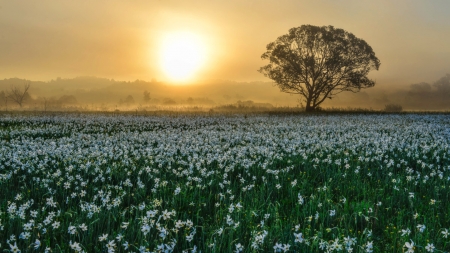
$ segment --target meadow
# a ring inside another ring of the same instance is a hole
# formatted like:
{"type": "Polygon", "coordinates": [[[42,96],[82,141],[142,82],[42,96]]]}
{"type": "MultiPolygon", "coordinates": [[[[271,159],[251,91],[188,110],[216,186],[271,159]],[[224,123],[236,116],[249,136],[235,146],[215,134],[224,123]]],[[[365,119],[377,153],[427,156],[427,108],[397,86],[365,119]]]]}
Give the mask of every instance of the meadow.
{"type": "Polygon", "coordinates": [[[0,121],[0,251],[6,252],[278,252],[450,252],[450,116],[445,114],[375,114],[277,115],[200,115],[152,116],[60,113],[49,115],[2,115],[0,121]]]}

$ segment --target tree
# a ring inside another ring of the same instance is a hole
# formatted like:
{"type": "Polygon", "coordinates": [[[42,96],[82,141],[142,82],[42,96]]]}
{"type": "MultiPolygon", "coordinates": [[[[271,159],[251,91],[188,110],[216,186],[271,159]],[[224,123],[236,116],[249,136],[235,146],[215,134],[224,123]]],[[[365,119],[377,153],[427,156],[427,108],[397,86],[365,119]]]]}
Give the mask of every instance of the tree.
{"type": "Polygon", "coordinates": [[[447,75],[441,78],[432,85],[436,88],[439,99],[445,102],[448,102],[450,98],[450,74],[445,74],[447,75]]]}
{"type": "Polygon", "coordinates": [[[126,104],[128,106],[135,103],[135,102],[134,98],[130,95],[129,95],[123,100],[121,99],[119,103],[122,104],[126,104]]]}
{"type": "Polygon", "coordinates": [[[151,100],[150,95],[150,91],[149,93],[146,89],[143,94],[143,99],[145,103],[147,103],[151,100]]]}
{"type": "Polygon", "coordinates": [[[1,91],[0,94],[0,103],[4,104],[5,108],[5,110],[6,112],[8,108],[7,107],[8,98],[5,92],[3,91],[1,91]]]}
{"type": "Polygon", "coordinates": [[[29,82],[25,84],[23,90],[14,85],[11,85],[11,87],[7,97],[11,99],[18,104],[22,109],[23,104],[26,100],[31,98],[29,94],[28,93],[28,89],[30,88],[30,84],[29,82]]]}
{"type": "Polygon", "coordinates": [[[330,99],[340,92],[347,91],[357,92],[364,88],[374,87],[375,82],[366,77],[371,69],[379,70],[380,62],[371,48],[365,41],[342,29],[335,28],[331,26],[323,26],[301,25],[303,26],[290,29],[288,34],[280,36],[277,40],[267,45],[267,50],[261,57],[265,60],[270,60],[269,64],[260,68],[259,72],[272,79],[282,92],[301,95],[306,103],[306,111],[315,111],[319,106],[326,98],[330,99]]]}

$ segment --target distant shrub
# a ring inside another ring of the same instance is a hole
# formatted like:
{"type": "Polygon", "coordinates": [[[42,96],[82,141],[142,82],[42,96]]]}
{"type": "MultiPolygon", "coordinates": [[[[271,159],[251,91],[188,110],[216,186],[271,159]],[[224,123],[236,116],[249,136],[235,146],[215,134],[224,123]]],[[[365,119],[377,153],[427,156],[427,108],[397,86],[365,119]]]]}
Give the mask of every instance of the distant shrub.
{"type": "Polygon", "coordinates": [[[164,98],[162,104],[165,105],[173,105],[177,104],[176,101],[170,98],[164,98]]]}
{"type": "Polygon", "coordinates": [[[387,112],[401,112],[403,110],[401,105],[397,104],[387,104],[386,106],[385,104],[385,108],[384,111],[387,112]]]}

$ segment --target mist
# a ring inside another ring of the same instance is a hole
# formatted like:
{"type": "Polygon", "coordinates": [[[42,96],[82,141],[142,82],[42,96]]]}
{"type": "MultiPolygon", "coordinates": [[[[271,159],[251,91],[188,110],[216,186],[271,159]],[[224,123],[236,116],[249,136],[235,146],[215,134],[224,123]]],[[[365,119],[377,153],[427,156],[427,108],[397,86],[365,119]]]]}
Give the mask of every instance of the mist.
{"type": "MultiPolygon", "coordinates": [[[[62,111],[66,110],[121,111],[189,110],[229,109],[242,108],[257,108],[270,110],[278,108],[302,108],[302,97],[281,92],[273,82],[242,82],[223,80],[211,80],[200,83],[177,85],[155,80],[148,81],[144,80],[125,81],[89,76],[70,78],[56,78],[49,81],[37,81],[15,78],[0,80],[0,110],[15,110],[62,111]],[[7,102],[6,96],[12,87],[22,88],[27,82],[30,86],[22,108],[10,98],[7,102]]],[[[358,108],[363,109],[382,110],[386,105],[393,104],[400,105],[405,111],[450,111],[450,73],[442,77],[430,82],[418,82],[400,86],[376,85],[372,88],[364,89],[356,93],[344,92],[331,99],[327,99],[321,106],[325,109],[333,108],[352,109],[358,108]]]]}

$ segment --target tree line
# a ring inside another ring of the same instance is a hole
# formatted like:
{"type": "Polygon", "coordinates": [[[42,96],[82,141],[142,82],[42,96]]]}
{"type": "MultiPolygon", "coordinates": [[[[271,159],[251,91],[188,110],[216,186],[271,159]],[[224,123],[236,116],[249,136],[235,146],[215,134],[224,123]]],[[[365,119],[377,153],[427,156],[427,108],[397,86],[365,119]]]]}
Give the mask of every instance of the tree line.
{"type": "Polygon", "coordinates": [[[22,109],[25,105],[34,103],[35,104],[42,104],[45,112],[49,107],[60,107],[64,104],[76,104],[77,102],[76,98],[71,95],[64,95],[57,99],[53,97],[50,98],[46,97],[39,97],[35,99],[32,98],[29,92],[30,86],[31,86],[29,80],[21,86],[16,84],[11,84],[10,89],[0,91],[0,106],[4,107],[7,112],[9,107],[10,108],[17,106],[22,109]]]}

